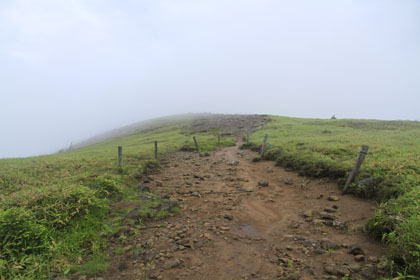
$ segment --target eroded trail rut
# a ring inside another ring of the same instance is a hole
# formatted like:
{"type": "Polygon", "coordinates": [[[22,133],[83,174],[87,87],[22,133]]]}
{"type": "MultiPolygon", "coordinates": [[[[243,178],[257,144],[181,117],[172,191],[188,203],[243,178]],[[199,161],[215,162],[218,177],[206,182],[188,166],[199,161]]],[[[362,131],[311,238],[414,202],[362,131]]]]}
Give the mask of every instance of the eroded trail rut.
{"type": "Polygon", "coordinates": [[[340,279],[347,274],[352,275],[353,279],[375,279],[384,272],[379,260],[385,253],[386,248],[370,239],[363,231],[363,226],[372,214],[373,203],[349,195],[341,196],[336,185],[324,180],[310,180],[274,166],[273,162],[252,162],[255,152],[240,150],[236,147],[229,147],[213,153],[208,157],[200,157],[195,153],[180,152],[169,158],[161,173],[152,176],[149,185],[153,192],[168,196],[179,201],[182,212],[162,222],[149,223],[139,231],[128,245],[126,253],[114,261],[112,270],[104,279],[340,279]],[[142,251],[134,250],[141,247],[142,251]]]}

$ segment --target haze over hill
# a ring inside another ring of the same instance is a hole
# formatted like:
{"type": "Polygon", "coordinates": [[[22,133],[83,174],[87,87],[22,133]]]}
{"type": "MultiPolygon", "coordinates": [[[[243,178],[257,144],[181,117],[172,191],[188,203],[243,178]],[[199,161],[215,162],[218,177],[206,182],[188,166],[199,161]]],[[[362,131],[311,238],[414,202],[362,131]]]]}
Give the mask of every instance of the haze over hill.
{"type": "Polygon", "coordinates": [[[270,114],[303,117],[327,118],[336,113],[338,118],[419,119],[420,85],[418,75],[420,68],[420,1],[339,1],[325,0],[314,2],[309,0],[295,1],[184,1],[65,1],[43,0],[34,2],[5,0],[0,3],[0,93],[3,107],[0,111],[0,157],[28,156],[53,152],[100,133],[139,121],[162,116],[191,112],[270,114]]]}

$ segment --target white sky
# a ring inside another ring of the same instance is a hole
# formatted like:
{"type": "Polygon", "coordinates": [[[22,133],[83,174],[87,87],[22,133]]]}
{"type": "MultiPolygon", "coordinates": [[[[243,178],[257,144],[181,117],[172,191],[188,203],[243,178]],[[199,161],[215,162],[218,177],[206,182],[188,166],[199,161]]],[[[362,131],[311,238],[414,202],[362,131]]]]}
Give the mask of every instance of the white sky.
{"type": "Polygon", "coordinates": [[[0,5],[0,157],[25,156],[53,152],[68,145],[107,130],[141,120],[164,115],[191,112],[238,113],[264,113],[289,116],[327,118],[334,114],[339,118],[363,118],[420,120],[420,0],[349,0],[288,0],[143,0],[122,1],[100,0],[1,0],[0,5]]]}

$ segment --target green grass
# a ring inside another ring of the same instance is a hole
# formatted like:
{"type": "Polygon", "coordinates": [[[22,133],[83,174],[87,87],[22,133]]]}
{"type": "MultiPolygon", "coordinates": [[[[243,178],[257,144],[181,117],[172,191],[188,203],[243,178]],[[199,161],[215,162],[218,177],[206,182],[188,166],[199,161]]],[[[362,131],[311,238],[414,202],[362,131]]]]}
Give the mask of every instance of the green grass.
{"type": "MultiPolygon", "coordinates": [[[[145,129],[120,137],[110,139],[73,150],[52,155],[17,159],[0,159],[0,279],[47,279],[62,275],[70,274],[77,271],[84,274],[96,274],[108,269],[106,250],[107,238],[110,232],[116,231],[121,224],[121,217],[126,213],[116,213],[111,206],[115,200],[135,201],[138,197],[135,186],[150,172],[159,166],[159,162],[154,160],[154,141],[158,141],[158,158],[163,158],[169,153],[176,151],[183,146],[194,147],[192,136],[196,136],[202,153],[217,149],[217,131],[194,133],[190,128],[191,118],[180,118],[176,121],[161,122],[157,125],[151,124],[145,129]],[[119,169],[117,161],[117,149],[119,145],[123,146],[123,167],[119,169]]],[[[165,201],[156,196],[149,202],[141,201],[140,211],[146,216],[157,220],[166,218],[170,213],[165,209],[154,209],[165,201]]],[[[235,145],[231,138],[222,137],[221,146],[235,145]]],[[[176,207],[170,212],[179,212],[180,208],[176,207]]]]}
{"type": "Polygon", "coordinates": [[[369,150],[359,173],[349,191],[360,196],[374,198],[381,202],[375,217],[368,223],[367,228],[372,235],[391,245],[393,260],[397,268],[407,273],[420,275],[420,123],[408,121],[346,120],[303,119],[271,116],[272,121],[256,131],[250,138],[251,143],[245,147],[258,151],[260,147],[264,134],[268,135],[268,149],[265,155],[265,159],[274,160],[280,165],[297,170],[299,174],[314,177],[326,177],[333,178],[342,186],[354,164],[362,145],[369,145],[369,150]]]}

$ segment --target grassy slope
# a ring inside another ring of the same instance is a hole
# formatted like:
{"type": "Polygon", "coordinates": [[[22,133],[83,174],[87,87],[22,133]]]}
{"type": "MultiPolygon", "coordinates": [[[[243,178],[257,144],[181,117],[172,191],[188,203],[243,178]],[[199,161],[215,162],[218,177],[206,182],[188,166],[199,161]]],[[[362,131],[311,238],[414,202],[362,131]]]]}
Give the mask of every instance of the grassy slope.
{"type": "Polygon", "coordinates": [[[420,274],[420,126],[420,122],[398,121],[352,120],[336,120],[302,119],[271,116],[272,122],[255,132],[250,139],[254,144],[261,144],[264,134],[268,134],[268,151],[265,158],[277,160],[278,164],[296,169],[303,175],[318,177],[328,177],[337,179],[340,184],[344,182],[355,161],[361,145],[369,145],[369,151],[361,169],[360,173],[351,187],[351,192],[364,196],[374,197],[382,201],[376,215],[367,226],[368,230],[377,238],[381,238],[392,245],[394,259],[396,263],[406,268],[411,273],[420,274]]]}
{"type": "MultiPolygon", "coordinates": [[[[124,213],[111,213],[111,206],[116,194],[126,200],[136,200],[136,188],[143,168],[152,159],[155,139],[159,142],[159,158],[163,157],[169,152],[175,151],[185,144],[193,148],[192,133],[189,128],[190,118],[180,117],[177,123],[160,121],[158,125],[150,125],[146,128],[126,136],[110,139],[65,153],[22,159],[0,159],[0,279],[48,278],[55,275],[65,274],[75,270],[90,273],[107,268],[105,251],[106,245],[106,236],[114,231],[124,213]],[[124,165],[122,170],[117,167],[117,145],[123,145],[124,165]],[[82,264],[87,260],[92,260],[87,264],[82,264]]],[[[217,143],[217,137],[215,131],[196,134],[201,151],[215,150],[217,143]]],[[[229,138],[222,138],[222,146],[232,145],[233,141],[229,138]]]]}

